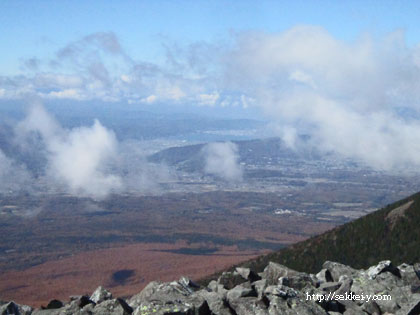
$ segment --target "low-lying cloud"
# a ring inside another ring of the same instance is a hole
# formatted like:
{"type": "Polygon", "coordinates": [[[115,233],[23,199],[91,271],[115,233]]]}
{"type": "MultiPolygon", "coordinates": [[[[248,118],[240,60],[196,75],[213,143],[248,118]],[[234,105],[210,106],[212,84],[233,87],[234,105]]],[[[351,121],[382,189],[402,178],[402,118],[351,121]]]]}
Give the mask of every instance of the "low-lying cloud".
{"type": "Polygon", "coordinates": [[[141,150],[141,144],[136,141],[128,141],[119,143],[114,133],[105,127],[96,119],[91,126],[83,126],[70,129],[63,128],[41,105],[33,105],[25,118],[15,128],[15,137],[14,141],[23,151],[38,149],[45,158],[46,162],[36,176],[32,173],[25,166],[18,163],[0,151],[0,177],[2,184],[1,191],[38,190],[44,190],[56,192],[63,192],[79,196],[87,196],[97,198],[104,198],[110,193],[133,192],[151,192],[159,189],[159,182],[170,178],[170,172],[162,165],[156,166],[148,162],[141,150]]]}
{"type": "Polygon", "coordinates": [[[203,153],[205,157],[205,165],[204,170],[206,173],[214,175],[229,182],[233,182],[242,180],[243,172],[238,162],[237,146],[231,142],[225,142],[221,143],[210,143],[203,147],[203,153]]]}
{"type": "Polygon", "coordinates": [[[0,192],[4,192],[8,193],[20,190],[23,186],[29,188],[32,186],[33,178],[28,170],[24,166],[17,163],[11,159],[7,157],[0,148],[0,192]]]}
{"type": "Polygon", "coordinates": [[[103,126],[99,121],[95,120],[92,126],[75,128],[70,130],[63,129],[53,117],[47,113],[42,106],[38,105],[32,107],[26,118],[17,125],[16,132],[22,140],[27,136],[33,134],[39,135],[45,145],[48,164],[46,167],[46,175],[60,186],[64,186],[66,190],[73,194],[90,195],[99,197],[103,197],[112,191],[118,191],[122,185],[120,177],[113,174],[108,168],[113,159],[115,159],[117,154],[117,141],[114,134],[103,126]]]}

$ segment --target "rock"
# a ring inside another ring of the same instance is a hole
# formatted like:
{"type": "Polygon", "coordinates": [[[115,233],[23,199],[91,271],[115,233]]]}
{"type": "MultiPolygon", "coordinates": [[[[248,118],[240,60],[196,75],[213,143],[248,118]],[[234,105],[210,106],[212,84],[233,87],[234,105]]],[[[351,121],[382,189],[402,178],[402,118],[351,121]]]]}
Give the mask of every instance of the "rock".
{"type": "Polygon", "coordinates": [[[334,292],[339,289],[342,285],[342,283],[338,282],[324,282],[326,283],[322,283],[319,287],[319,289],[323,291],[328,293],[330,292],[334,292]]]}
{"type": "Polygon", "coordinates": [[[203,290],[198,293],[206,301],[210,311],[214,313],[214,314],[223,315],[232,315],[232,313],[226,300],[224,296],[215,292],[208,292],[203,290]]]}
{"type": "Polygon", "coordinates": [[[20,309],[20,311],[21,315],[28,315],[32,313],[33,309],[33,308],[27,305],[19,305],[20,309]]]}
{"type": "Polygon", "coordinates": [[[358,273],[356,270],[350,267],[336,262],[326,261],[323,265],[323,269],[325,269],[329,271],[332,278],[332,281],[338,282],[340,277],[340,276],[345,275],[349,276],[350,278],[354,276],[354,275],[358,273]]]}
{"type": "Polygon", "coordinates": [[[210,291],[217,292],[218,288],[218,284],[217,281],[213,280],[211,281],[210,281],[208,285],[207,286],[207,287],[210,291]]]}
{"type": "Polygon", "coordinates": [[[389,272],[385,272],[376,276],[375,280],[368,283],[371,288],[375,294],[383,295],[384,299],[376,301],[381,310],[385,309],[389,309],[391,304],[393,311],[397,310],[394,304],[398,305],[398,308],[409,303],[416,295],[419,296],[418,294],[413,294],[411,291],[411,286],[405,286],[403,280],[400,278],[395,276],[389,272]]]}
{"type": "Polygon", "coordinates": [[[298,294],[295,296],[280,297],[273,294],[270,298],[270,304],[268,310],[270,315],[290,314],[301,314],[305,315],[322,314],[327,314],[327,312],[315,302],[306,300],[305,296],[296,292],[298,294]]]}
{"type": "Polygon", "coordinates": [[[82,314],[92,314],[94,311],[95,304],[91,303],[90,303],[86,305],[85,305],[80,312],[82,314]]]}
{"type": "Polygon", "coordinates": [[[420,263],[414,263],[413,266],[413,268],[418,278],[420,279],[420,263]]]}
{"type": "Polygon", "coordinates": [[[180,284],[192,292],[195,290],[200,288],[200,286],[192,281],[192,280],[187,277],[181,277],[179,281],[178,280],[179,284],[180,284]]]}
{"type": "Polygon", "coordinates": [[[404,263],[398,266],[399,272],[401,276],[401,278],[405,285],[411,285],[416,286],[414,285],[420,286],[420,280],[416,271],[413,265],[409,265],[404,263]]]}
{"type": "Polygon", "coordinates": [[[210,282],[208,286],[208,289],[211,291],[222,294],[225,297],[228,290],[225,289],[223,285],[219,284],[218,282],[213,280],[213,281],[210,282]]]}
{"type": "Polygon", "coordinates": [[[91,302],[87,296],[81,296],[79,299],[72,301],[68,304],[63,307],[65,308],[60,309],[58,314],[62,315],[66,314],[85,315],[91,314],[95,305],[92,301],[91,302]],[[89,308],[88,305],[92,305],[89,308]],[[89,310],[91,310],[91,313],[89,313],[89,310]]]}
{"type": "Polygon", "coordinates": [[[267,286],[267,282],[266,279],[263,279],[256,281],[252,284],[254,289],[257,294],[258,298],[261,299],[267,286]]]}
{"type": "Polygon", "coordinates": [[[379,307],[375,301],[368,301],[370,302],[363,303],[361,307],[363,311],[364,311],[369,314],[374,315],[381,315],[381,312],[379,307]]]}
{"type": "Polygon", "coordinates": [[[44,309],[37,309],[32,312],[31,315],[59,315],[76,314],[80,315],[78,313],[79,310],[75,310],[74,312],[65,313],[63,309],[55,309],[50,310],[44,309]]]}
{"type": "Polygon", "coordinates": [[[420,293],[420,285],[416,285],[418,284],[414,285],[411,285],[410,288],[411,293],[420,293]]]}
{"type": "Polygon", "coordinates": [[[211,315],[211,312],[207,303],[204,299],[200,299],[200,303],[194,303],[183,301],[171,301],[168,303],[161,303],[161,301],[154,301],[141,303],[134,311],[133,315],[145,315],[149,314],[158,315],[167,315],[171,314],[188,315],[192,314],[205,315],[211,315]]]}
{"type": "Polygon", "coordinates": [[[280,277],[278,281],[278,284],[283,285],[300,290],[307,286],[314,286],[314,288],[317,284],[317,280],[314,275],[310,275],[303,273],[296,273],[296,274],[285,277],[280,277]]]}
{"type": "MultiPolygon", "coordinates": [[[[88,296],[80,296],[79,298],[75,300],[77,302],[77,306],[80,308],[84,308],[86,305],[91,304],[97,304],[97,303],[92,301],[88,296]]],[[[98,304],[102,302],[101,300],[98,304]]]]}
{"type": "Polygon", "coordinates": [[[322,269],[320,272],[315,275],[316,279],[318,280],[322,283],[323,282],[332,282],[333,280],[332,276],[329,270],[327,269],[322,269]]]}
{"type": "Polygon", "coordinates": [[[392,261],[387,260],[379,262],[376,266],[371,267],[367,270],[367,274],[370,279],[374,279],[380,274],[384,272],[390,272],[396,276],[401,277],[399,269],[393,266],[391,262],[392,261]]]}
{"type": "Polygon", "coordinates": [[[137,295],[133,296],[129,301],[129,305],[134,309],[134,313],[141,314],[146,314],[151,313],[156,314],[170,314],[171,312],[177,314],[193,314],[203,312],[203,314],[209,313],[209,307],[204,297],[194,291],[196,286],[192,286],[190,282],[186,280],[188,278],[181,278],[180,280],[167,283],[152,282],[141,292],[137,295]]]}
{"type": "Polygon", "coordinates": [[[117,299],[112,299],[104,301],[101,303],[96,305],[93,310],[93,314],[98,314],[98,315],[102,314],[117,315],[125,315],[132,314],[133,310],[125,301],[119,298],[117,299]]]}
{"type": "Polygon", "coordinates": [[[364,315],[365,313],[361,310],[350,309],[346,309],[343,314],[346,315],[364,315]]]}
{"type": "Polygon", "coordinates": [[[225,289],[229,290],[242,283],[246,282],[246,278],[245,280],[241,275],[236,272],[223,272],[221,276],[219,278],[217,282],[222,285],[225,289]]]}
{"type": "Polygon", "coordinates": [[[85,313],[80,312],[80,310],[76,302],[73,301],[59,309],[42,309],[33,311],[32,315],[62,315],[75,314],[80,315],[85,313]]]}
{"type": "Polygon", "coordinates": [[[268,266],[264,269],[263,276],[263,278],[267,280],[267,284],[270,285],[274,285],[278,283],[278,279],[281,277],[287,277],[292,276],[297,274],[298,272],[280,264],[278,264],[273,262],[269,262],[268,266]]]}
{"type": "Polygon", "coordinates": [[[282,285],[277,285],[279,286],[269,286],[265,289],[264,293],[269,299],[274,296],[281,297],[284,299],[290,298],[294,298],[298,296],[298,292],[295,289],[287,287],[282,285]]]}
{"type": "MultiPolygon", "coordinates": [[[[357,295],[368,294],[375,294],[381,292],[382,292],[387,289],[382,284],[375,282],[375,285],[366,275],[362,274],[357,275],[359,276],[354,277],[350,288],[350,291],[357,295]]],[[[359,303],[357,304],[363,304],[361,303],[357,302],[359,303]]]]}
{"type": "MultiPolygon", "coordinates": [[[[347,310],[351,310],[357,312],[359,313],[357,314],[364,314],[364,311],[361,305],[360,307],[355,301],[349,300],[341,300],[336,302],[341,305],[347,312],[347,310]]],[[[378,309],[379,311],[379,308],[378,309]]]]}
{"type": "Polygon", "coordinates": [[[228,303],[233,311],[234,309],[234,313],[232,314],[243,315],[248,315],[252,314],[259,315],[269,315],[269,313],[267,309],[265,304],[261,301],[254,297],[245,297],[239,300],[232,300],[234,301],[228,303]]]}
{"type": "Polygon", "coordinates": [[[27,315],[31,314],[33,310],[32,308],[26,305],[20,305],[12,301],[10,302],[4,302],[0,307],[0,315],[27,315]]]}
{"type": "Polygon", "coordinates": [[[48,304],[46,308],[45,306],[45,309],[58,309],[63,307],[64,305],[61,301],[54,299],[55,300],[51,300],[48,304]]]}
{"type": "Polygon", "coordinates": [[[142,302],[141,301],[150,299],[159,289],[159,287],[161,283],[156,281],[152,281],[154,282],[150,282],[140,293],[131,297],[128,302],[130,306],[134,307],[140,304],[142,302]]]}
{"type": "Polygon", "coordinates": [[[233,300],[240,299],[238,298],[245,297],[255,297],[258,295],[257,294],[253,288],[247,288],[241,285],[237,285],[236,287],[232,289],[227,292],[227,299],[230,303],[233,300]]]}
{"type": "Polygon", "coordinates": [[[416,299],[411,302],[403,307],[394,314],[398,315],[416,315],[420,314],[420,299],[416,299]]]}
{"type": "Polygon", "coordinates": [[[337,283],[341,283],[340,287],[335,291],[335,293],[341,295],[345,295],[346,293],[350,293],[351,286],[353,282],[354,281],[346,276],[344,277],[340,277],[340,281],[337,283]]]}
{"type": "Polygon", "coordinates": [[[236,272],[246,280],[250,281],[252,283],[256,281],[261,280],[261,277],[256,273],[255,272],[248,268],[243,268],[237,267],[236,270],[236,272]]]}
{"type": "MultiPolygon", "coordinates": [[[[391,298],[392,299],[386,300],[377,300],[376,302],[382,314],[383,313],[389,313],[393,314],[400,309],[400,307],[397,302],[396,300],[391,298]]],[[[386,294],[389,294],[389,292],[384,292],[384,296],[386,294]]]]}
{"type": "MultiPolygon", "coordinates": [[[[414,294],[411,291],[411,286],[405,286],[403,280],[395,276],[389,272],[382,272],[384,273],[377,274],[373,280],[367,273],[360,273],[358,277],[353,278],[353,282],[351,286],[351,290],[354,294],[367,296],[380,295],[382,298],[375,301],[382,313],[388,312],[389,313],[395,313],[401,306],[406,305],[409,301],[413,299],[414,294]]],[[[357,304],[362,305],[363,301],[355,301],[357,304]]]]}
{"type": "Polygon", "coordinates": [[[13,302],[6,303],[8,302],[4,303],[3,304],[0,308],[0,315],[15,314],[20,314],[19,308],[18,304],[17,304],[13,302]]]}
{"type": "Polygon", "coordinates": [[[329,300],[327,301],[326,301],[323,307],[326,310],[332,312],[336,312],[343,313],[346,309],[344,305],[340,302],[336,300],[329,300]]]}
{"type": "Polygon", "coordinates": [[[101,286],[99,286],[92,294],[90,297],[90,300],[97,304],[107,300],[112,299],[112,294],[101,286]]]}

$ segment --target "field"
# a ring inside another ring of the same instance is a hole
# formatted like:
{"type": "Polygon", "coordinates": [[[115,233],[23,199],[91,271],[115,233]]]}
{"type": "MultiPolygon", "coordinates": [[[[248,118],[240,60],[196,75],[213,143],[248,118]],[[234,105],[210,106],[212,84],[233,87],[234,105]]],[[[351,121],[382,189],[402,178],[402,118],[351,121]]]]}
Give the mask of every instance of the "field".
{"type": "Polygon", "coordinates": [[[3,299],[16,301],[38,307],[45,305],[53,298],[67,301],[71,295],[84,294],[91,294],[100,283],[116,296],[130,296],[138,292],[150,282],[155,280],[168,281],[177,279],[181,276],[188,276],[193,279],[197,279],[228,267],[239,262],[250,259],[263,252],[250,250],[240,251],[234,246],[222,246],[206,255],[204,249],[197,248],[194,255],[194,248],[184,242],[178,242],[174,244],[160,243],[141,243],[108,249],[97,250],[84,252],[65,258],[48,262],[19,271],[9,271],[0,275],[0,294],[3,299]]]}
{"type": "Polygon", "coordinates": [[[2,299],[13,299],[19,302],[38,306],[52,298],[67,299],[69,295],[79,293],[91,293],[99,284],[107,287],[118,296],[134,294],[152,280],[171,280],[183,275],[196,279],[213,273],[226,267],[317,234],[333,227],[333,223],[317,221],[314,217],[292,212],[278,215],[276,211],[284,206],[283,198],[275,194],[227,192],[213,192],[200,194],[169,194],[158,196],[115,196],[103,201],[65,196],[54,196],[39,198],[35,196],[5,197],[1,199],[1,211],[2,237],[0,243],[2,254],[0,261],[0,295],[2,299]]]}

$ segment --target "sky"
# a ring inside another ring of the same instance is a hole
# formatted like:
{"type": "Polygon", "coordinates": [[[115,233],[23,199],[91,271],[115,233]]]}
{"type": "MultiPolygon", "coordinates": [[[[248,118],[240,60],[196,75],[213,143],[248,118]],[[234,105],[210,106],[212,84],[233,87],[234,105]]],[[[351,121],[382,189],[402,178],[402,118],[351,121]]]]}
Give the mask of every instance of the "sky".
{"type": "MultiPolygon", "coordinates": [[[[0,1],[0,31],[1,37],[0,62],[0,102],[32,102],[53,104],[79,102],[136,106],[140,108],[159,108],[164,111],[175,106],[183,105],[205,110],[209,108],[235,108],[243,112],[257,110],[269,123],[275,134],[283,139],[288,146],[295,149],[302,147],[300,135],[308,135],[310,140],[304,145],[358,161],[379,170],[395,171],[420,170],[420,18],[420,3],[415,1],[131,1],[0,1]]],[[[43,136],[51,154],[51,168],[57,159],[61,161],[62,152],[79,152],[84,142],[78,131],[67,130],[62,138],[43,136]]],[[[87,127],[93,138],[104,136],[104,146],[96,149],[112,153],[114,146],[112,130],[108,130],[98,121],[87,127]]],[[[235,155],[234,147],[213,147],[215,158],[235,155]]],[[[102,180],[116,186],[124,185],[103,173],[102,180]]],[[[101,162],[96,153],[92,155],[93,175],[101,162]]],[[[79,179],[67,178],[71,171],[62,176],[72,181],[76,190],[79,179]]],[[[30,131],[41,132],[42,128],[37,125],[30,131]]]]}
{"type": "MultiPolygon", "coordinates": [[[[226,70],[226,57],[238,44],[238,38],[248,33],[279,34],[297,26],[307,25],[321,28],[337,40],[350,43],[366,37],[381,41],[391,34],[400,32],[403,45],[414,48],[420,41],[419,23],[420,5],[417,1],[295,1],[230,1],[226,0],[204,1],[161,1],[21,1],[0,1],[0,31],[1,37],[0,64],[0,99],[16,99],[36,95],[44,99],[56,99],[118,101],[133,103],[154,103],[172,101],[179,103],[196,103],[213,106],[216,97],[223,106],[229,104],[242,105],[246,102],[223,98],[221,89],[215,86],[214,81],[221,80],[220,73],[226,70]],[[74,91],[82,84],[86,85],[90,82],[89,91],[74,91]],[[187,85],[195,86],[194,91],[184,91],[187,85]],[[139,72],[143,78],[134,83],[133,76],[139,79],[139,72]],[[111,88],[115,91],[102,91],[111,88]],[[172,83],[178,78],[177,84],[172,83]]],[[[227,93],[243,95],[242,91],[231,91],[227,93]]]]}
{"type": "Polygon", "coordinates": [[[365,32],[380,36],[398,29],[404,30],[408,45],[412,45],[420,41],[419,25],[420,5],[417,1],[246,1],[182,1],[76,1],[18,1],[0,1],[0,30],[2,45],[0,52],[0,65],[1,73],[11,75],[21,72],[20,64],[24,58],[48,58],[57,50],[69,43],[92,33],[111,31],[117,36],[128,53],[137,59],[153,62],[162,62],[165,56],[162,47],[170,43],[189,43],[199,41],[229,41],[229,36],[233,33],[249,30],[257,30],[269,32],[283,31],[298,24],[318,25],[323,27],[333,35],[343,40],[353,40],[365,32]]]}

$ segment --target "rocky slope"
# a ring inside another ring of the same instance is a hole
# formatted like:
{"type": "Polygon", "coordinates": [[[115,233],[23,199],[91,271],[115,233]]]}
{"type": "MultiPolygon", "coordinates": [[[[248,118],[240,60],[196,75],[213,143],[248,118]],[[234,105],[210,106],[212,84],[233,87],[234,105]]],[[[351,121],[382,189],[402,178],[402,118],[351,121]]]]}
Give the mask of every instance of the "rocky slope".
{"type": "Polygon", "coordinates": [[[110,314],[161,315],[165,314],[196,315],[236,315],[317,314],[420,314],[420,264],[395,266],[389,261],[383,261],[365,270],[358,270],[336,262],[326,261],[319,272],[315,274],[299,272],[271,261],[260,274],[248,268],[237,268],[232,272],[225,272],[216,280],[211,281],[206,287],[201,287],[184,277],[179,280],[168,283],[152,282],[142,291],[128,299],[114,298],[111,293],[99,286],[91,296],[73,296],[66,304],[54,299],[45,308],[34,310],[28,306],[19,305],[12,302],[0,302],[0,314],[62,315],[67,314],[110,314]]]}

